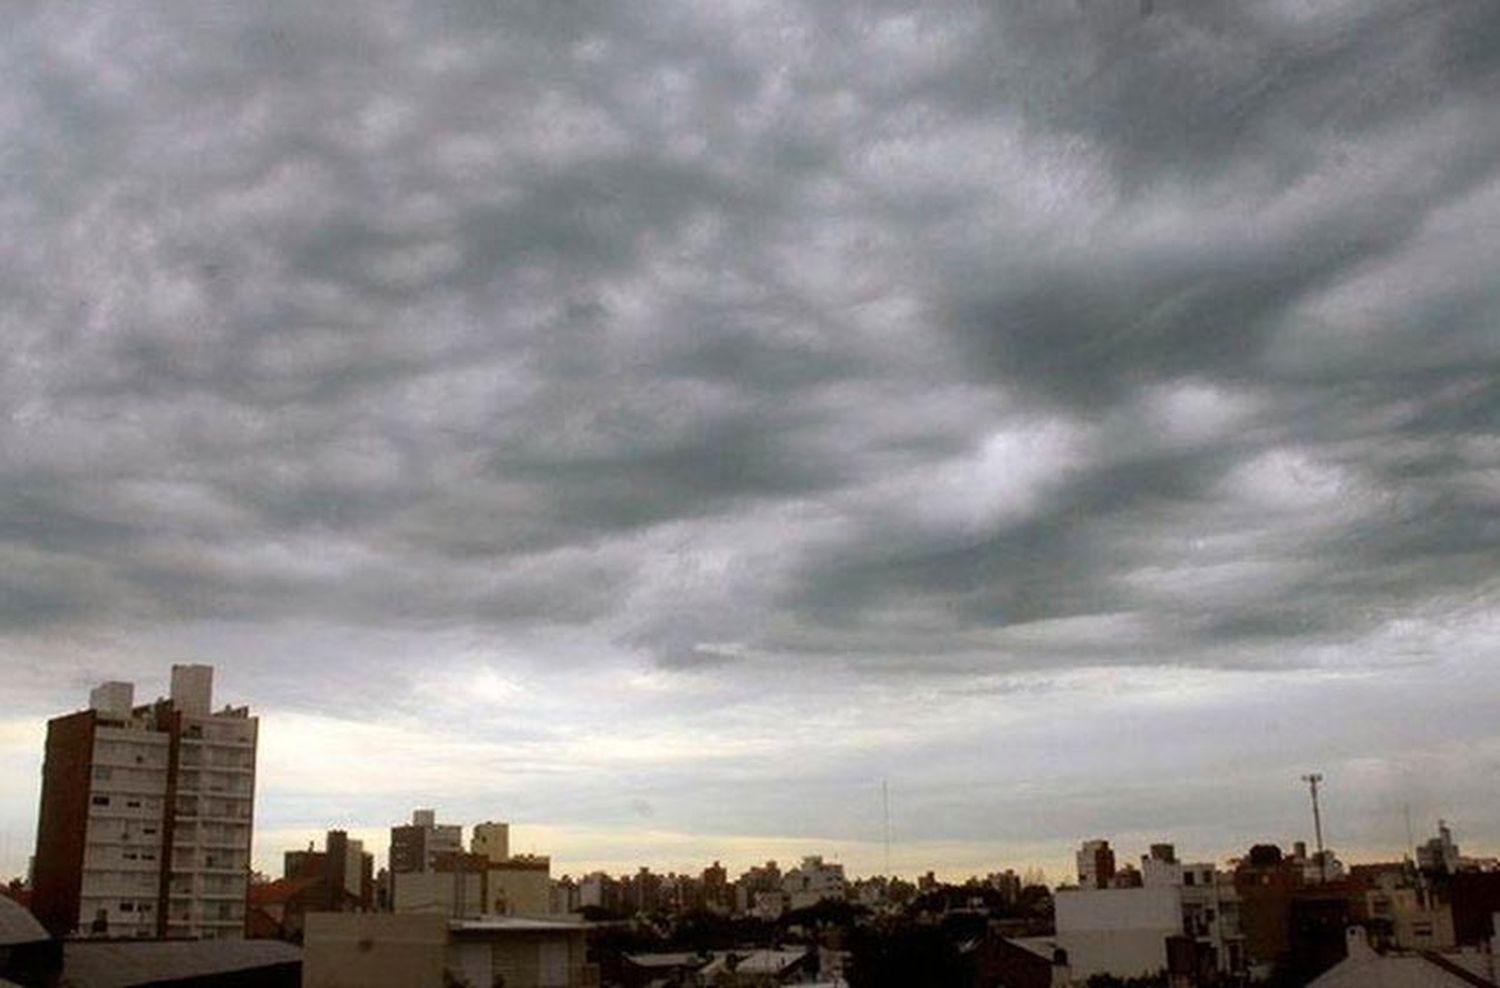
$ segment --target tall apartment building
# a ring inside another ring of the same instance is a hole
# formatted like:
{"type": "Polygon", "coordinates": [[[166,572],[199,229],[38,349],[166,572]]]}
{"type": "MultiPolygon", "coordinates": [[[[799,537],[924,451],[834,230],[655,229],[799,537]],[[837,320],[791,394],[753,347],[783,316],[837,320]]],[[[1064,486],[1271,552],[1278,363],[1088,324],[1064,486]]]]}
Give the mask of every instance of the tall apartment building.
{"type": "Polygon", "coordinates": [[[239,937],[244,930],[251,845],[258,722],[245,707],[212,710],[212,666],[173,666],[170,697],[137,707],[132,684],[111,681],[91,691],[89,708],[48,722],[36,848],[33,911],[54,936],[164,937],[239,937]]]}

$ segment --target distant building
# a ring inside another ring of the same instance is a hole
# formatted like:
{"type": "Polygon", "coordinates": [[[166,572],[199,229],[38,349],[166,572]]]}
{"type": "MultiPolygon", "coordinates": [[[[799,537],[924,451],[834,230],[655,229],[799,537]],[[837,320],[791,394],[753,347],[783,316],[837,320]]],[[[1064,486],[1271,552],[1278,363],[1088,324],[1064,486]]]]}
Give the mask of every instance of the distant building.
{"type": "Polygon", "coordinates": [[[1428,840],[1416,849],[1418,868],[1427,871],[1452,873],[1459,870],[1461,859],[1459,847],[1453,840],[1452,833],[1445,820],[1438,820],[1438,835],[1428,840]]]}
{"type": "Polygon", "coordinates": [[[579,909],[593,908],[612,913],[622,912],[623,902],[620,882],[602,871],[596,871],[579,879],[578,898],[579,909]]]}
{"type": "Polygon", "coordinates": [[[33,911],[55,936],[221,938],[243,935],[251,845],[258,723],[245,707],[212,710],[212,667],[199,665],[172,666],[170,697],[137,707],[131,683],[109,682],[91,692],[89,709],[49,720],[37,835],[33,911]]]}
{"type": "Polygon", "coordinates": [[[991,873],[985,876],[984,884],[993,889],[1000,894],[1001,901],[1008,905],[1014,905],[1020,900],[1022,885],[1022,879],[1012,870],[1008,869],[1003,872],[991,873]]]}
{"type": "Polygon", "coordinates": [[[251,884],[249,898],[249,921],[247,935],[254,937],[300,940],[303,916],[310,911],[371,911],[375,906],[374,857],[363,849],[362,841],[350,839],[343,830],[327,832],[323,851],[316,850],[310,843],[307,850],[285,852],[283,874],[277,881],[251,884]]]}
{"type": "Polygon", "coordinates": [[[462,826],[437,824],[432,810],[418,810],[411,825],[392,828],[391,911],[405,913],[433,912],[453,918],[484,916],[546,916],[552,913],[550,860],[547,856],[509,854],[509,824],[489,822],[475,826],[469,852],[462,849],[462,826]]]}
{"type": "Polygon", "coordinates": [[[1305,841],[1296,841],[1293,845],[1293,850],[1290,860],[1302,869],[1304,884],[1309,885],[1325,882],[1339,882],[1346,877],[1345,867],[1330,848],[1309,854],[1305,841]]]}
{"type": "Polygon", "coordinates": [[[795,910],[812,906],[825,901],[843,901],[847,898],[845,875],[843,865],[826,863],[820,855],[811,855],[803,858],[799,866],[788,871],[781,881],[782,890],[786,895],[788,908],[795,910]]]}
{"type": "Polygon", "coordinates": [[[661,908],[663,903],[662,895],[664,884],[663,876],[655,874],[647,867],[642,866],[635,875],[625,878],[621,884],[621,891],[625,909],[635,913],[651,913],[661,908]]]}
{"type": "Polygon", "coordinates": [[[581,909],[580,886],[569,875],[565,875],[550,882],[550,912],[554,915],[561,915],[577,913],[581,909]]]}
{"type": "Polygon", "coordinates": [[[1176,859],[1174,845],[1165,843],[1151,844],[1149,855],[1142,855],[1140,868],[1143,887],[1175,887],[1183,884],[1183,872],[1181,863],[1176,859]]]}
{"type": "Polygon", "coordinates": [[[726,870],[716,859],[709,868],[704,869],[700,877],[702,907],[712,912],[727,913],[733,909],[733,897],[726,870]]]}
{"type": "Polygon", "coordinates": [[[411,824],[391,828],[388,862],[389,871],[393,878],[393,884],[400,884],[396,876],[429,871],[440,854],[463,851],[462,826],[437,824],[435,810],[419,809],[413,812],[411,824]]]}
{"type": "Polygon", "coordinates": [[[757,894],[763,892],[773,892],[780,894],[782,887],[782,874],[776,861],[772,860],[761,866],[754,866],[739,876],[735,886],[736,911],[743,914],[751,912],[755,905],[757,894]]]}
{"type": "Polygon", "coordinates": [[[1076,856],[1078,883],[1081,888],[1109,888],[1115,873],[1115,855],[1107,840],[1098,839],[1084,841],[1076,856]]]}

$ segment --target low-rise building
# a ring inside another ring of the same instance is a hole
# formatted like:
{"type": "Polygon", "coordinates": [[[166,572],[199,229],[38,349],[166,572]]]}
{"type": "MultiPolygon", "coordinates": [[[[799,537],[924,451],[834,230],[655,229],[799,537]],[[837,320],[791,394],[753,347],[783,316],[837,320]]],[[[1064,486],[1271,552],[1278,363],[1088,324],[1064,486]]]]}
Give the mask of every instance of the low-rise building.
{"type": "Polygon", "coordinates": [[[1054,899],[1057,943],[1066,950],[1074,975],[1085,979],[1099,973],[1132,978],[1168,969],[1170,938],[1179,944],[1171,949],[1193,951],[1195,958],[1182,964],[1193,969],[1227,973],[1243,970],[1244,958],[1237,897],[1231,877],[1220,873],[1212,863],[1181,863],[1171,844],[1155,844],[1141,860],[1140,885],[1114,884],[1115,874],[1108,885],[1058,889],[1054,899]]]}
{"type": "Polygon", "coordinates": [[[1440,950],[1454,948],[1457,944],[1451,904],[1439,898],[1429,881],[1408,862],[1356,865],[1349,870],[1348,883],[1351,919],[1371,930],[1372,942],[1381,947],[1409,950],[1440,950]]]}
{"type": "Polygon", "coordinates": [[[303,988],[488,988],[501,983],[507,988],[590,988],[598,984],[597,969],[586,961],[586,926],[578,922],[489,916],[455,920],[438,914],[348,914],[316,913],[307,916],[303,974],[303,988]]]}
{"type": "Polygon", "coordinates": [[[256,938],[300,939],[303,915],[310,911],[369,911],[375,906],[374,856],[364,851],[361,841],[350,839],[342,829],[327,832],[323,850],[318,850],[310,843],[307,849],[285,852],[282,878],[271,882],[252,882],[249,889],[247,935],[256,938]]]}

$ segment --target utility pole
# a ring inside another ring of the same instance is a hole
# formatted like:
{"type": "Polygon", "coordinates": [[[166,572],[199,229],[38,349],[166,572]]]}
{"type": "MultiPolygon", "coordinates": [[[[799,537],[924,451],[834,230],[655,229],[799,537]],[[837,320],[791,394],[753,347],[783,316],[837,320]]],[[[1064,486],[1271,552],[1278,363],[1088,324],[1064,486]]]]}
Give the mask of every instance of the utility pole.
{"type": "Polygon", "coordinates": [[[1327,880],[1326,865],[1326,858],[1323,842],[1318,794],[1318,788],[1323,779],[1323,775],[1319,773],[1311,773],[1302,776],[1301,780],[1309,784],[1315,828],[1315,836],[1319,868],[1320,882],[1325,884],[1327,880]]]}

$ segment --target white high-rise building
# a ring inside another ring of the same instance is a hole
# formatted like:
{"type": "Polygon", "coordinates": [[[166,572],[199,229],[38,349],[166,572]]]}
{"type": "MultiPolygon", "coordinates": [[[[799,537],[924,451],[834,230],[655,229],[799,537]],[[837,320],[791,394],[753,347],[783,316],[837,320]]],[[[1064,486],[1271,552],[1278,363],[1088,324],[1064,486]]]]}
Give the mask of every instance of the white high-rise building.
{"type": "Polygon", "coordinates": [[[825,863],[820,855],[811,855],[803,857],[801,865],[788,871],[782,879],[781,888],[791,909],[805,908],[826,900],[842,900],[846,898],[846,883],[843,864],[825,863]]]}
{"type": "Polygon", "coordinates": [[[173,666],[170,697],[136,707],[131,683],[108,682],[91,692],[89,709],[49,721],[37,842],[34,911],[55,936],[110,936],[237,937],[243,935],[250,859],[258,722],[244,707],[212,710],[212,667],[173,666]]]}

